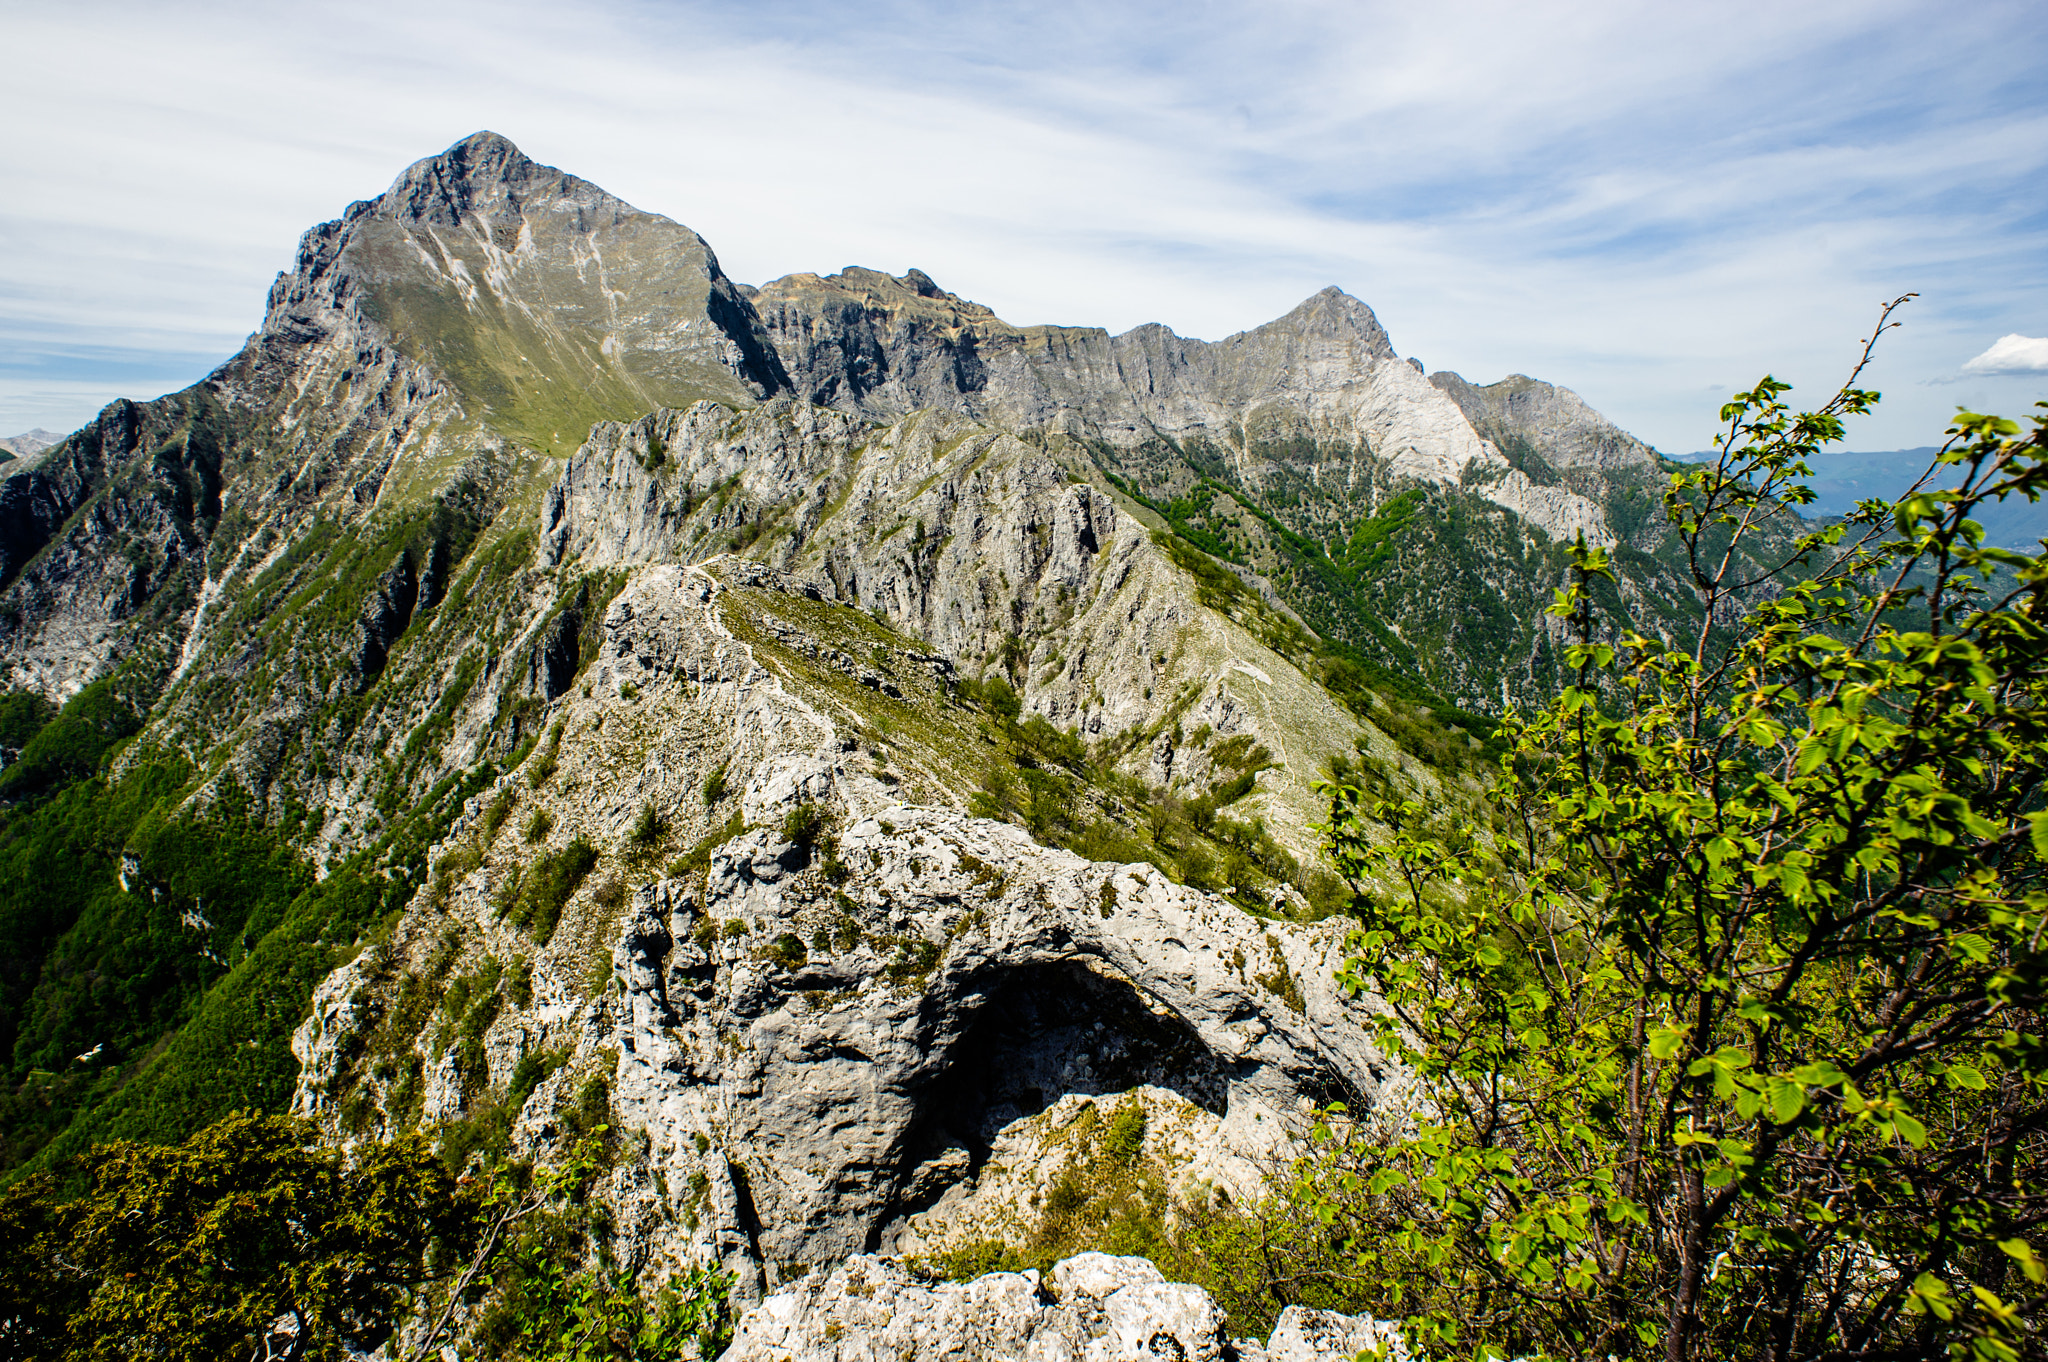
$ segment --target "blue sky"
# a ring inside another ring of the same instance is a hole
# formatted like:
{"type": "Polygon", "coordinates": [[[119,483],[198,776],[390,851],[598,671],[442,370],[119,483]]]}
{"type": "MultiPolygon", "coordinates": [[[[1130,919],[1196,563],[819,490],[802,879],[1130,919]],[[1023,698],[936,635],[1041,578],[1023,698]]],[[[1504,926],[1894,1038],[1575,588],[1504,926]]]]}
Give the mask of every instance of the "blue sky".
{"type": "Polygon", "coordinates": [[[112,396],[150,396],[194,381],[241,343],[301,230],[384,188],[405,165],[481,128],[703,233],[739,280],[862,264],[899,272],[913,265],[1011,320],[1128,327],[1148,320],[1211,339],[1261,323],[1332,282],[1374,306],[1401,352],[1484,383],[1520,371],[1563,384],[1662,449],[1700,448],[1725,393],[1773,370],[1814,396],[1839,379],[1883,298],[1920,291],[1868,380],[1887,400],[1850,440],[1861,449],[1931,444],[1956,404],[2019,413],[2048,393],[2048,373],[2024,360],[1962,367],[2006,336],[2048,338],[2048,9],[2036,3],[1403,4],[977,4],[373,3],[321,6],[0,2],[0,392],[0,432],[76,426],[112,396]]]}

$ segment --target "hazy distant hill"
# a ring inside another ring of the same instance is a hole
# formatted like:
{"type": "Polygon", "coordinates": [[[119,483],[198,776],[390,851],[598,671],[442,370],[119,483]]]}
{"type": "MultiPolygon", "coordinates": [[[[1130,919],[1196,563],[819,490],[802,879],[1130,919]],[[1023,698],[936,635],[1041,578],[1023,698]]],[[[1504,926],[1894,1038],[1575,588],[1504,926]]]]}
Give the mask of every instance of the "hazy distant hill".
{"type": "MultiPolygon", "coordinates": [[[[1888,451],[1836,451],[1812,460],[1816,475],[1810,484],[1818,498],[1808,509],[1809,515],[1846,515],[1863,499],[1896,500],[1931,466],[1938,451],[1934,446],[1888,451]]],[[[2019,502],[1987,507],[1979,518],[1986,528],[1989,544],[2026,551],[2048,534],[2048,505],[2019,502]]],[[[1692,462],[1706,461],[1715,457],[1710,451],[1681,456],[1692,462]]],[[[1939,477],[1930,486],[1944,485],[1939,477]]]]}
{"type": "Polygon", "coordinates": [[[0,438],[0,462],[10,458],[32,456],[50,447],[63,438],[60,434],[37,428],[15,436],[0,438]]]}

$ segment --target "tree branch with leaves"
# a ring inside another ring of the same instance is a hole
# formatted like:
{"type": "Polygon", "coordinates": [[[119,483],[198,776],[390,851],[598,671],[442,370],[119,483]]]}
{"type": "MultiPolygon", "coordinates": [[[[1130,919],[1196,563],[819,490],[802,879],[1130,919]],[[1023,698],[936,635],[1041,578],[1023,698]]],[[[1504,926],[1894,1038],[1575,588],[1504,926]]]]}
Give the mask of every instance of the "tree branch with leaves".
{"type": "Polygon", "coordinates": [[[1541,714],[1511,724],[1492,837],[1458,851],[1406,831],[1416,813],[1335,784],[1330,839],[1360,917],[1344,982],[1387,1003],[1373,1020],[1380,1042],[1414,1069],[1417,1100],[1399,1120],[1334,1118],[1293,1195],[1342,1245],[1354,1293],[1384,1313],[1406,1316],[1411,1347],[1423,1355],[1807,1359],[2015,1358],[2041,1351],[2048,1150],[2043,1024],[2048,847],[2048,558],[1988,547],[1972,512],[1986,502],[2048,489],[2048,416],[2032,426],[1962,412],[1929,475],[1899,502],[1800,533],[1775,560],[1755,541],[1805,495],[1810,458],[1878,400],[1851,380],[1816,412],[1793,412],[1770,377],[1722,409],[1726,433],[1715,463],[1673,473],[1666,512],[1686,548],[1704,615],[1698,635],[1675,647],[1594,617],[1592,585],[1613,569],[1582,539],[1553,613],[1568,622],[1573,683],[1541,714]]]}

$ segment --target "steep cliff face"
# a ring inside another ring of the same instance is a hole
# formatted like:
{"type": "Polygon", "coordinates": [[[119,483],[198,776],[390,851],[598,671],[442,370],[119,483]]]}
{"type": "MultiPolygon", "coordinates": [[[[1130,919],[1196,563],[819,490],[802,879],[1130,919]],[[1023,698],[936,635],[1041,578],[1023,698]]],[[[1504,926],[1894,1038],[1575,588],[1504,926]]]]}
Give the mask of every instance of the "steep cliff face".
{"type": "Polygon", "coordinates": [[[1096,328],[1012,327],[983,307],[946,293],[919,271],[899,279],[856,268],[828,278],[794,276],[765,285],[754,298],[799,393],[815,401],[880,414],[941,405],[1015,429],[1053,427],[1103,440],[1127,456],[1161,440],[1216,447],[1256,491],[1267,481],[1254,445],[1303,439],[1349,447],[1354,458],[1337,463],[1294,460],[1286,471],[1322,484],[1358,484],[1358,457],[1369,452],[1382,478],[1454,486],[1476,479],[1488,495],[1554,534],[1605,534],[1597,509],[1568,494],[1535,495],[1461,413],[1398,355],[1369,307],[1335,288],[1325,289],[1274,322],[1214,343],[1184,338],[1155,323],[1115,336],[1096,328]]]}
{"type": "Polygon", "coordinates": [[[1475,386],[1453,372],[1443,371],[1430,375],[1429,381],[1455,401],[1474,428],[1500,444],[1519,440],[1551,470],[1655,470],[1660,462],[1654,451],[1604,418],[1574,392],[1517,374],[1490,385],[1475,386]]]}
{"type": "Polygon", "coordinates": [[[336,290],[359,290],[365,311],[413,358],[433,367],[481,407],[478,418],[536,448],[565,454],[579,443],[593,421],[706,398],[746,404],[785,386],[779,364],[748,308],[700,236],[667,219],[637,210],[588,183],[530,161],[501,137],[480,134],[409,170],[381,199],[345,214],[335,241],[336,290]]]}

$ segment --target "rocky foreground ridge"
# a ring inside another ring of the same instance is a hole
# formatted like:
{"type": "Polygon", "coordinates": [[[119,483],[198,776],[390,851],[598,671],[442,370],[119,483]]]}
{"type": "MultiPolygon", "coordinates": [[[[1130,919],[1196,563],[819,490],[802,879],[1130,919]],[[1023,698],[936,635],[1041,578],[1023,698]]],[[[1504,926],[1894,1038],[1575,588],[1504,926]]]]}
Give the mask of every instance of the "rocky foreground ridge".
{"type": "Polygon", "coordinates": [[[1289,1305],[1266,1340],[1226,1337],[1222,1312],[1200,1287],[1169,1283],[1143,1258],[1087,1253],[1056,1263],[1048,1281],[1037,1272],[990,1274],[959,1285],[920,1281],[891,1260],[863,1254],[768,1298],[745,1316],[725,1362],[864,1362],[868,1359],[945,1357],[967,1362],[1150,1362],[1154,1359],[1200,1362],[1345,1362],[1379,1348],[1406,1357],[1396,1327],[1370,1318],[1289,1305]]]}
{"type": "MultiPolygon", "coordinates": [[[[1061,1153],[1084,1098],[1144,1090],[1146,1157],[1176,1191],[1215,1186],[1257,1196],[1266,1167],[1288,1156],[1309,1100],[1371,1105],[1389,1074],[1333,979],[1342,956],[1342,925],[1256,918],[1222,896],[1175,883],[1153,865],[1096,862],[1034,841],[1022,828],[936,806],[999,754],[969,714],[946,704],[943,659],[877,655],[871,618],[820,602],[789,580],[721,563],[646,571],[611,603],[588,680],[561,703],[544,779],[515,770],[472,797],[443,842],[441,875],[383,941],[322,982],[292,1045],[302,1066],[296,1106],[346,1132],[477,1121],[511,1074],[542,1056],[549,1068],[509,1116],[513,1144],[545,1147],[594,1081],[622,1125],[645,1135],[612,1187],[624,1260],[659,1270],[716,1258],[752,1297],[791,1269],[878,1248],[931,1251],[1020,1233],[1018,1207],[1037,1201],[1073,1159],[1061,1153]],[[702,851],[667,867],[634,862],[630,827],[646,808],[670,811],[702,851]],[[574,846],[619,847],[539,924],[525,883],[557,871],[574,846]],[[837,828],[828,842],[792,831],[795,811],[815,810],[837,828]],[[717,770],[731,788],[709,805],[698,793],[717,770]]],[[[1217,722],[1246,719],[1225,680],[1202,697],[1217,722]]]]}

